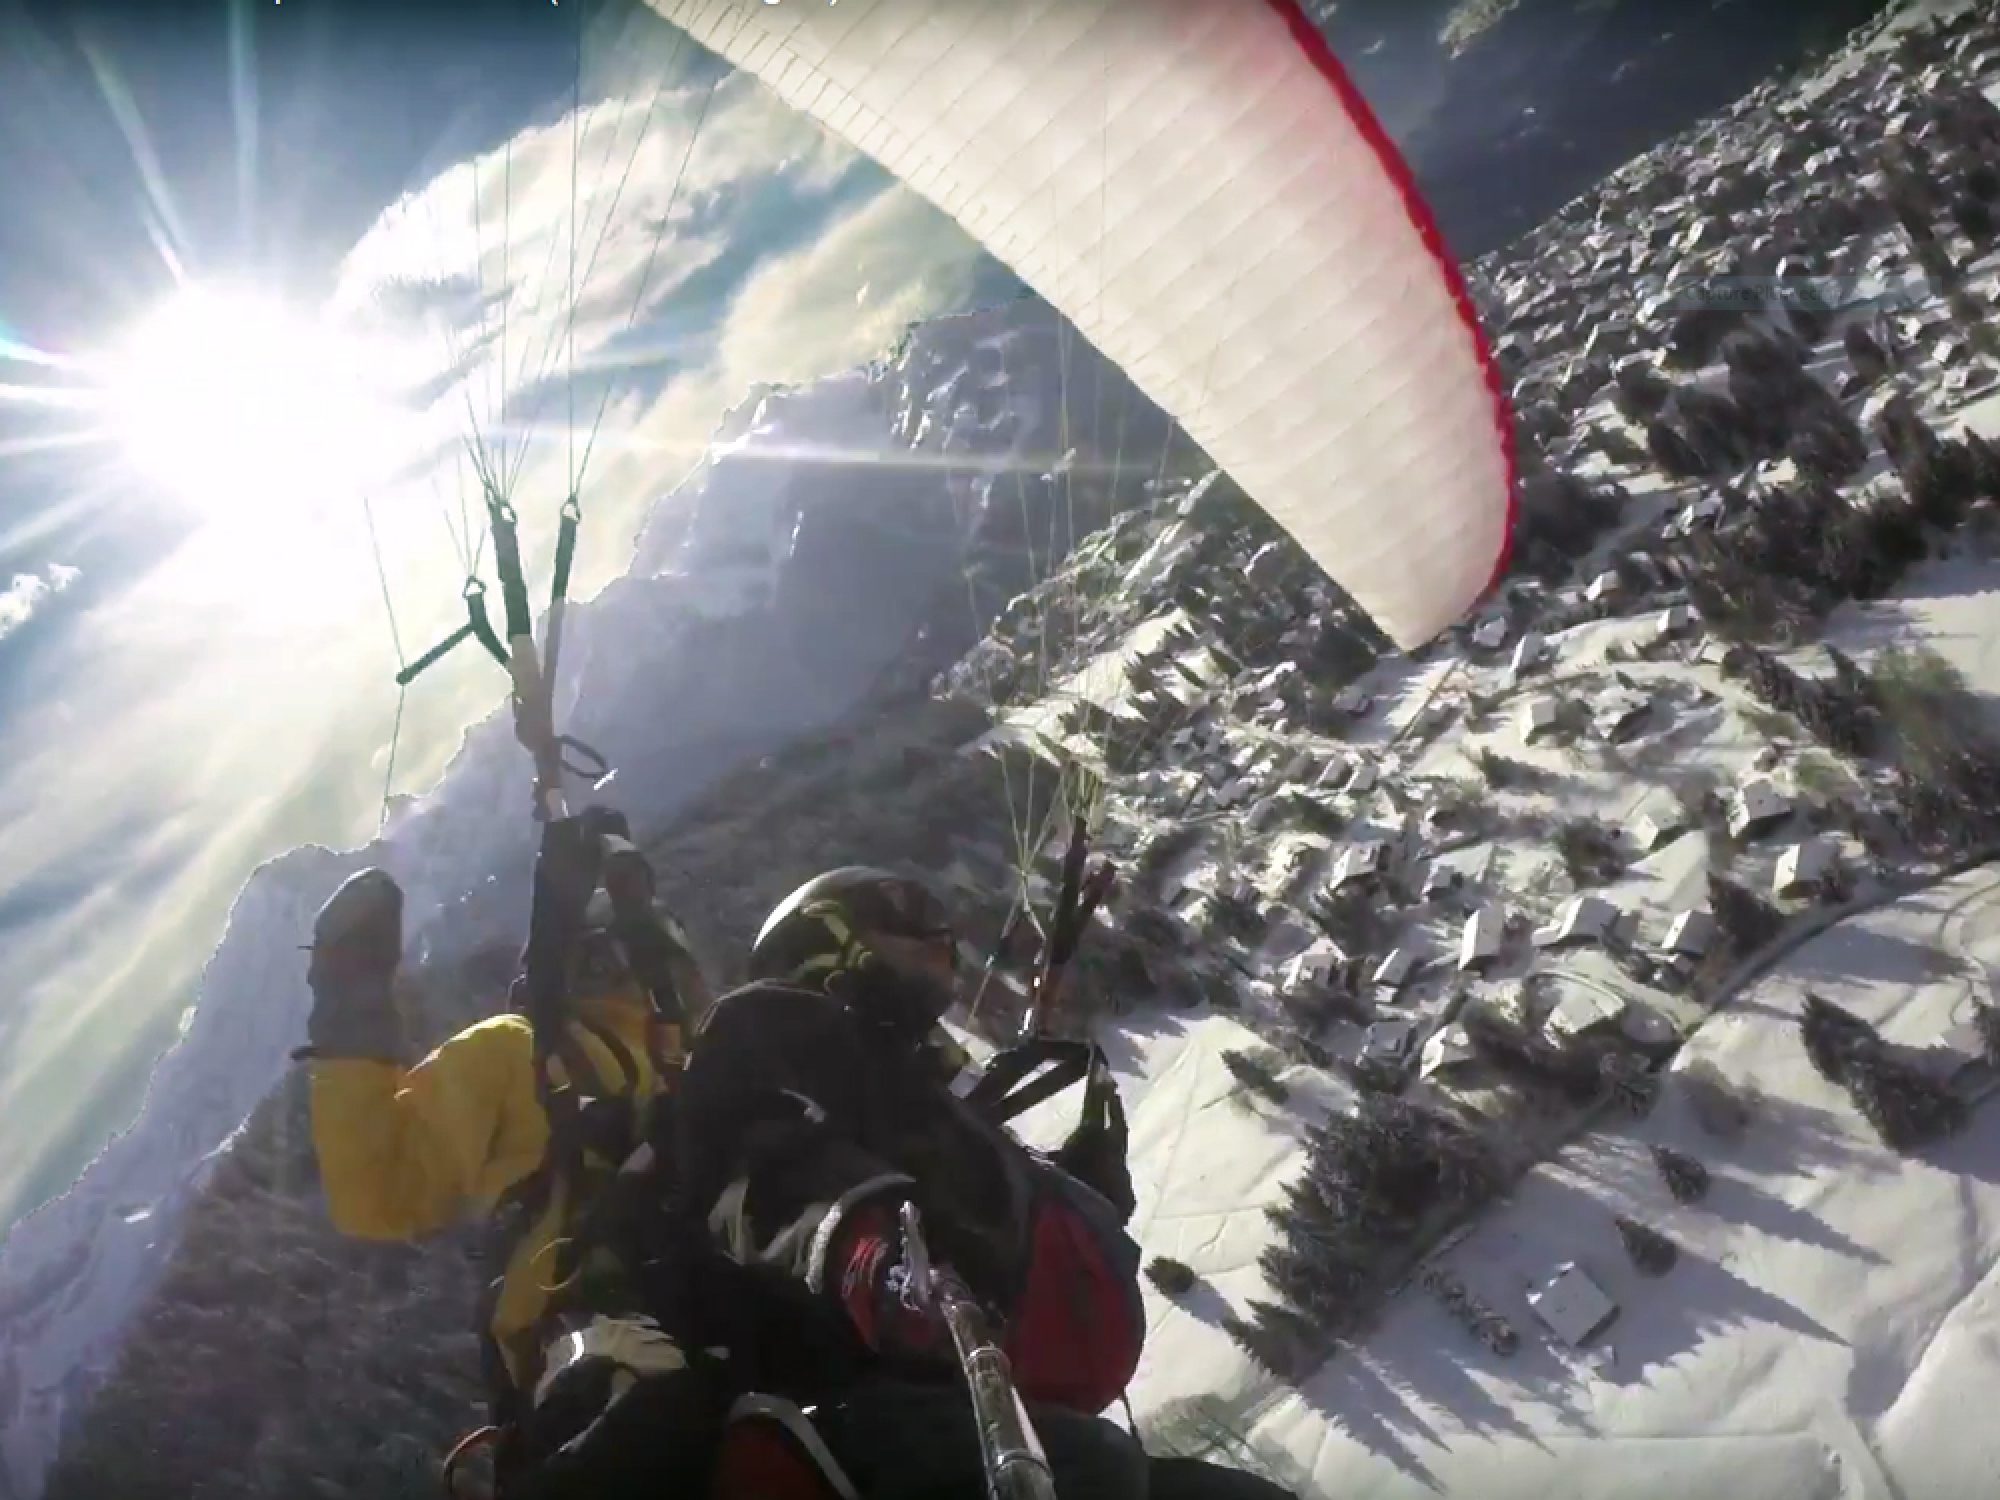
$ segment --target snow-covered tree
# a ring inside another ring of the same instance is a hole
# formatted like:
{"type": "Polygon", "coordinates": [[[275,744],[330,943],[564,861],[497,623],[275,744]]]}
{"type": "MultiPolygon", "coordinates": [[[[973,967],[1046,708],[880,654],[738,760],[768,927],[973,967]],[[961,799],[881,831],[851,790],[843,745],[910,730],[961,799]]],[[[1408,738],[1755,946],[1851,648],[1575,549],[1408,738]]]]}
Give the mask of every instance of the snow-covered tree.
{"type": "Polygon", "coordinates": [[[1657,1169],[1671,1194],[1677,1202],[1688,1203],[1697,1201],[1706,1195],[1710,1181],[1708,1170],[1699,1160],[1688,1154],[1663,1146],[1654,1146],[1652,1155],[1657,1169]]]}
{"type": "Polygon", "coordinates": [[[1817,994],[1808,991],[1799,1020],[1801,1042],[1814,1069],[1824,1078],[1836,1084],[1845,1083],[1850,1062],[1860,1052],[1880,1052],[1882,1042],[1873,1027],[1850,1012],[1817,994]]]}
{"type": "Polygon", "coordinates": [[[1859,1050],[1848,1056],[1844,1080],[1851,1098],[1885,1145],[1902,1153],[1913,1150],[1960,1129],[1966,1117],[1965,1103],[1947,1086],[1883,1050],[1859,1050]]]}
{"type": "Polygon", "coordinates": [[[1677,1264],[1678,1251],[1673,1242],[1661,1232],[1626,1216],[1617,1216],[1616,1225],[1625,1249],[1637,1270],[1648,1276],[1663,1276],[1677,1264]]]}

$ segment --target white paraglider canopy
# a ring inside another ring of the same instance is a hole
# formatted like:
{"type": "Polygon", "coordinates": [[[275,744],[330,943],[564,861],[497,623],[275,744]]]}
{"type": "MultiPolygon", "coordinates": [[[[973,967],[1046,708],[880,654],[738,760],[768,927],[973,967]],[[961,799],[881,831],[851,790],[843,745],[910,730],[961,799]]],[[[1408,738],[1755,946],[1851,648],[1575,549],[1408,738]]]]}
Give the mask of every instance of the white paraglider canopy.
{"type": "Polygon", "coordinates": [[[1295,0],[797,0],[650,0],[671,21],[881,164],[956,220],[1118,364],[1404,648],[1424,642],[1457,620],[1505,567],[1515,488],[1509,423],[1497,373],[1463,285],[1402,160],[1295,0]]]}

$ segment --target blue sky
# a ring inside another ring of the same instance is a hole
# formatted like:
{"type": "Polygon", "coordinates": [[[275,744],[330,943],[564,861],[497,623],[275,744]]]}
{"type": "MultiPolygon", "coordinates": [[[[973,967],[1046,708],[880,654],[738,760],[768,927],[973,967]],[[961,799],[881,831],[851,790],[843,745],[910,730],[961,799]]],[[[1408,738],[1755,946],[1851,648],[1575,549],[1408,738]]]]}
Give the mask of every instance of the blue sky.
{"type": "MultiPolygon", "coordinates": [[[[1006,280],[944,219],[644,13],[600,10],[578,36],[574,10],[528,4],[227,6],[104,2],[0,8],[0,131],[11,166],[0,187],[0,558],[0,949],[10,957],[0,995],[0,1226],[54,1191],[132,1114],[152,1061],[173,1036],[241,884],[255,864],[303,841],[350,847],[374,831],[395,714],[395,656],[360,504],[369,495],[406,656],[451,628],[465,569],[454,528],[469,475],[454,454],[469,424],[507,448],[528,555],[541,558],[579,449],[590,449],[576,593],[588,595],[622,570],[641,516],[697,460],[704,437],[753,382],[810,379],[885,351],[908,321],[1000,292],[1006,280]],[[284,330],[277,352],[236,321],[249,291],[284,330]],[[127,351],[165,306],[182,320],[146,362],[127,351]],[[565,438],[573,320],[577,437],[565,438]],[[225,289],[220,300],[191,302],[187,286],[225,289]]],[[[466,654],[425,678],[405,709],[394,785],[415,792],[436,780],[467,725],[499,701],[497,674],[466,654]]]]}

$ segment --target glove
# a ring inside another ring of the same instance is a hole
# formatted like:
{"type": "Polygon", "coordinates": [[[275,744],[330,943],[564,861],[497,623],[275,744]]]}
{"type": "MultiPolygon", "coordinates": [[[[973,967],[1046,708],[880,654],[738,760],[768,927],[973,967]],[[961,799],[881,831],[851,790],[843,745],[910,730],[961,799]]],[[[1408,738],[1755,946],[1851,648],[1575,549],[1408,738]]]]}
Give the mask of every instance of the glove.
{"type": "Polygon", "coordinates": [[[370,868],[348,878],[320,909],[315,920],[307,978],[314,997],[307,1027],[311,1053],[323,1057],[401,1060],[402,1034],[393,1004],[392,982],[401,954],[403,892],[386,871],[370,868]]]}
{"type": "Polygon", "coordinates": [[[1129,1221],[1137,1205],[1128,1162],[1129,1135],[1125,1113],[1107,1060],[1101,1050],[1094,1047],[1086,1083],[1082,1120],[1053,1156],[1054,1163],[1070,1176],[1102,1195],[1118,1213],[1121,1226],[1129,1221]]]}
{"type": "Polygon", "coordinates": [[[932,1296],[921,1299],[911,1281],[911,1258],[899,1225],[886,1208],[875,1206],[861,1212],[843,1234],[838,1295],[862,1340],[876,1353],[896,1363],[922,1368],[955,1360],[954,1344],[940,1306],[947,1290],[969,1300],[971,1296],[962,1279],[949,1266],[932,1266],[932,1296]]]}

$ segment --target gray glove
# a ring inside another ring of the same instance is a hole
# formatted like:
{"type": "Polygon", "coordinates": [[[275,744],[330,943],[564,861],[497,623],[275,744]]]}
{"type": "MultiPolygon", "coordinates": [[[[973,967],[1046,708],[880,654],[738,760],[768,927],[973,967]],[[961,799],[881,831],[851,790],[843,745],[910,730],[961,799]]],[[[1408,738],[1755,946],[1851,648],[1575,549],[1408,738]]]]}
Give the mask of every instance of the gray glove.
{"type": "Polygon", "coordinates": [[[404,1043],[392,996],[392,982],[401,954],[403,893],[391,875],[373,867],[348,878],[316,914],[307,979],[315,1000],[307,1023],[311,1054],[333,1058],[360,1058],[401,1061],[404,1043]]]}

